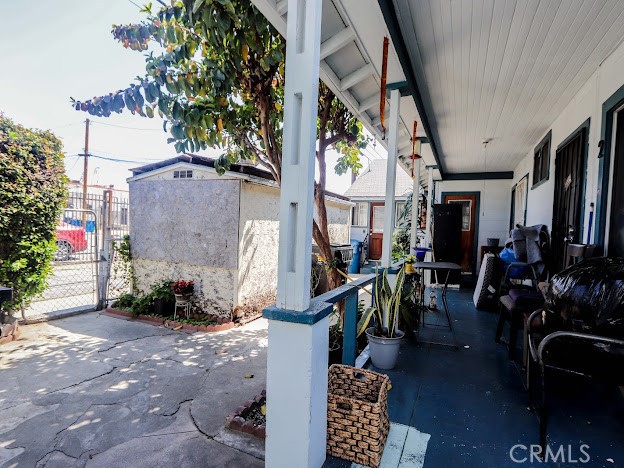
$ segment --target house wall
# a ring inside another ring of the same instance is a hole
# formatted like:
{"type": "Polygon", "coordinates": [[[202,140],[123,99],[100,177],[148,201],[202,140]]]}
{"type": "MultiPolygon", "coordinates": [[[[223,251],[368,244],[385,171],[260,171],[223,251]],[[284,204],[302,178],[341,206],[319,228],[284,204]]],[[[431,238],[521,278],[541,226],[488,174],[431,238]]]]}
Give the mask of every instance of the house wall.
{"type": "MultiPolygon", "coordinates": [[[[477,215],[478,225],[478,232],[477,255],[479,254],[479,247],[485,245],[487,238],[499,238],[501,246],[509,236],[509,225],[511,202],[511,180],[489,180],[485,181],[481,180],[472,180],[468,181],[442,181],[436,182],[434,203],[442,203],[442,194],[450,192],[479,192],[479,211],[477,215]]],[[[480,258],[477,258],[477,271],[480,266],[480,258]]]]}
{"type": "Polygon", "coordinates": [[[339,203],[330,199],[326,199],[326,204],[328,220],[328,229],[331,243],[338,244],[350,244],[350,235],[351,213],[352,205],[343,202],[339,203]]]}
{"type": "MultiPolygon", "coordinates": [[[[350,226],[350,239],[362,241],[366,238],[369,232],[370,228],[370,203],[384,203],[386,199],[379,199],[377,200],[353,200],[353,203],[366,203],[367,206],[366,211],[366,221],[364,226],[350,226]]],[[[404,203],[407,197],[401,197],[399,198],[395,198],[395,211],[397,203],[404,203]]],[[[395,223],[396,225],[396,218],[395,223]]]]}
{"type": "MultiPolygon", "coordinates": [[[[529,172],[529,186],[527,210],[527,225],[543,223],[551,227],[553,214],[555,166],[555,155],[557,147],[584,122],[590,117],[590,124],[588,138],[589,142],[586,181],[586,191],[583,227],[583,243],[587,240],[589,224],[590,203],[596,204],[599,180],[599,149],[598,144],[601,138],[602,118],[602,104],[620,88],[624,85],[624,44],[620,44],[603,62],[563,111],[553,122],[550,128],[552,132],[549,180],[532,190],[533,178],[533,150],[530,151],[514,170],[514,183],[529,172]]],[[[547,132],[535,139],[536,146],[547,132]]],[[[596,232],[593,228],[592,235],[592,243],[595,239],[596,232]]]]}
{"type": "Polygon", "coordinates": [[[274,302],[277,283],[277,257],[279,237],[279,191],[275,188],[243,182],[241,188],[241,195],[239,221],[239,268],[237,276],[238,287],[237,306],[258,311],[274,302]]]}
{"type": "Polygon", "coordinates": [[[237,291],[238,247],[238,216],[241,181],[232,179],[211,180],[195,179],[172,179],[164,176],[130,181],[130,207],[131,229],[130,234],[134,268],[139,290],[148,291],[151,284],[163,280],[192,279],[197,283],[196,292],[208,312],[228,316],[236,304],[237,291]]]}
{"type": "MultiPolygon", "coordinates": [[[[237,305],[246,310],[250,309],[261,310],[261,308],[274,302],[277,283],[277,273],[279,230],[279,192],[277,188],[243,182],[241,190],[239,229],[239,261],[237,305]]],[[[332,243],[349,243],[350,212],[351,206],[347,203],[339,203],[326,198],[330,239],[332,243]]]]}

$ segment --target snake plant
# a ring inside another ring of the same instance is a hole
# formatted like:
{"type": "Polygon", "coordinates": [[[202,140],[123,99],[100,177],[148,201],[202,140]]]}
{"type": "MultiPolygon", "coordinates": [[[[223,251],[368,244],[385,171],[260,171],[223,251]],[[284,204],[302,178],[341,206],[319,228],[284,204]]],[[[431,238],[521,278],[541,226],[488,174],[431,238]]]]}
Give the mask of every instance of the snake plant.
{"type": "Polygon", "coordinates": [[[384,270],[381,278],[377,277],[375,285],[374,305],[366,309],[358,323],[357,328],[357,335],[360,336],[366,329],[369,325],[371,318],[375,316],[375,335],[391,338],[395,338],[396,326],[401,309],[401,304],[403,296],[403,286],[405,279],[405,271],[403,266],[397,274],[394,289],[390,285],[388,279],[388,271],[384,270]]]}

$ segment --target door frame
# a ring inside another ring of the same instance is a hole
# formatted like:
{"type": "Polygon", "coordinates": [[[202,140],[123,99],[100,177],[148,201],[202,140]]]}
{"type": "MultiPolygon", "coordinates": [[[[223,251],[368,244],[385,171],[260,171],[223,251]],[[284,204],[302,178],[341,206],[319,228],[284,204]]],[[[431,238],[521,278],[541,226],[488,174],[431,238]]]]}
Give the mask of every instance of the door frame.
{"type": "Polygon", "coordinates": [[[477,265],[479,260],[477,256],[478,250],[479,229],[480,207],[480,191],[444,191],[440,193],[441,197],[441,203],[446,204],[445,199],[446,195],[455,196],[475,196],[475,231],[473,235],[473,253],[472,260],[473,266],[472,273],[476,275],[477,265]]]}
{"type": "Polygon", "coordinates": [[[603,103],[602,107],[601,122],[601,145],[598,157],[599,162],[598,167],[598,190],[596,204],[596,213],[595,220],[594,239],[593,243],[599,245],[605,250],[603,254],[607,253],[608,236],[607,227],[607,215],[610,211],[611,162],[613,157],[614,144],[613,146],[614,118],[615,114],[624,104],[624,85],[623,85],[603,103]]]}
{"type": "MultiPolygon", "coordinates": [[[[372,259],[371,254],[371,248],[373,231],[374,209],[375,206],[386,206],[384,201],[369,201],[368,226],[368,233],[369,243],[368,254],[368,258],[374,261],[379,261],[383,255],[381,252],[378,259],[372,259]]],[[[382,238],[382,247],[383,245],[383,238],[384,234],[383,229],[381,234],[382,238]]],[[[386,214],[384,209],[384,219],[386,214]]]]}
{"type": "MultiPolygon", "coordinates": [[[[581,206],[579,212],[579,231],[580,233],[579,242],[583,244],[585,221],[586,196],[587,184],[587,176],[589,153],[590,128],[591,118],[587,118],[584,122],[566,137],[557,147],[555,151],[555,165],[556,165],[557,153],[566,146],[584,130],[586,131],[585,138],[586,138],[585,145],[583,149],[583,163],[582,167],[583,183],[581,194],[581,206]]],[[[555,177],[556,175],[556,166],[555,167],[555,177]]]]}
{"type": "MultiPolygon", "coordinates": [[[[557,189],[557,177],[562,175],[560,167],[561,163],[560,156],[560,152],[574,140],[579,137],[584,133],[585,143],[581,149],[581,166],[579,175],[581,178],[580,204],[575,222],[577,223],[578,243],[583,244],[585,239],[585,213],[586,203],[585,199],[587,186],[587,172],[588,166],[589,144],[590,118],[588,118],[567,136],[556,148],[555,153],[554,186],[553,190],[557,189]]],[[[553,192],[553,203],[552,218],[550,227],[551,235],[551,244],[555,241],[554,236],[554,231],[556,215],[555,210],[558,198],[558,194],[553,192]]],[[[550,253],[552,254],[550,260],[550,267],[554,272],[559,266],[559,260],[554,257],[554,252],[551,246],[550,253]]],[[[567,242],[562,251],[563,258],[561,259],[563,268],[565,268],[567,255],[567,242]]]]}

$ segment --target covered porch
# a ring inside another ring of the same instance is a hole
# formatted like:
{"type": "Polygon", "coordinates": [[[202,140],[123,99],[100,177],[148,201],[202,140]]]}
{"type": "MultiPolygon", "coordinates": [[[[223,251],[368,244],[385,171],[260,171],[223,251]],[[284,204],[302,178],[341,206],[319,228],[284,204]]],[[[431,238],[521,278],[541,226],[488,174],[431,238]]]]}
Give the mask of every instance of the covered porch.
{"type": "MultiPolygon", "coordinates": [[[[535,412],[528,408],[525,373],[519,362],[509,360],[506,347],[494,342],[493,334],[498,316],[494,312],[476,310],[469,290],[449,292],[449,302],[460,347],[458,351],[443,347],[419,344],[412,340],[403,343],[396,368],[389,371],[377,370],[389,375],[393,386],[387,397],[390,421],[414,428],[429,438],[424,451],[416,450],[423,455],[424,465],[404,460],[404,466],[482,466],[491,467],[514,466],[520,463],[530,464],[533,450],[533,464],[539,463],[535,451],[539,440],[538,419],[535,412]]],[[[563,445],[566,454],[557,460],[567,466],[585,458],[579,450],[580,444],[587,444],[591,459],[587,466],[616,466],[624,457],[620,436],[623,425],[624,401],[618,388],[561,376],[552,390],[557,396],[552,403],[548,444],[556,451],[563,445]]],[[[351,462],[329,457],[324,467],[351,467],[351,462]]],[[[562,466],[552,460],[544,466],[562,466]]],[[[410,452],[409,441],[403,451],[410,452]]]]}
{"type": "MultiPolygon", "coordinates": [[[[621,255],[616,201],[623,195],[612,184],[617,171],[616,116],[624,101],[624,32],[617,26],[624,13],[624,6],[616,2],[579,2],[575,7],[566,2],[472,2],[315,0],[253,0],[257,7],[287,39],[283,179],[280,210],[280,266],[276,306],[264,310],[269,323],[266,466],[322,466],[326,460],[328,316],[336,302],[345,299],[344,363],[355,363],[355,324],[358,288],[374,281],[374,276],[366,277],[310,301],[309,272],[318,78],[323,80],[388,151],[382,268],[391,268],[396,170],[403,170],[413,178],[413,193],[427,192],[426,246],[432,241],[432,204],[449,202],[452,195],[474,195],[468,211],[468,243],[462,248],[469,253],[464,272],[477,274],[481,261],[479,250],[489,237],[505,241],[512,226],[542,224],[550,229],[553,245],[560,246],[555,268],[563,269],[569,243],[596,244],[609,255],[621,255]],[[383,76],[387,82],[386,113],[382,113],[379,92],[383,76]],[[383,38],[390,37],[387,72],[383,74],[383,38]],[[412,158],[414,138],[422,144],[418,159],[412,158]]],[[[394,384],[389,396],[390,419],[431,435],[425,458],[427,466],[458,464],[493,466],[515,462],[509,453],[513,446],[537,444],[537,421],[528,408],[521,370],[493,340],[496,314],[476,310],[470,300],[473,290],[448,293],[459,346],[458,351],[404,342],[396,370],[388,372],[394,384]]],[[[606,464],[623,457],[615,436],[622,427],[622,418],[580,405],[569,415],[575,423],[554,418],[550,443],[578,446],[591,434],[594,459],[606,464]]],[[[621,395],[614,393],[612,408],[621,408],[621,395]]],[[[417,239],[414,222],[410,246],[415,247],[417,239]]]]}

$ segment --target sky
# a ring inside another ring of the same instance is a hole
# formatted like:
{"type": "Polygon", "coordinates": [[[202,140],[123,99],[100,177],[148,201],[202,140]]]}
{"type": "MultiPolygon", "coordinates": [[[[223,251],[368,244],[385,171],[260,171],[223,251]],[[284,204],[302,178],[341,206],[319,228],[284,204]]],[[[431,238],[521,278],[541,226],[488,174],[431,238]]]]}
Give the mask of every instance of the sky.
{"type": "MultiPolygon", "coordinates": [[[[70,97],[82,100],[127,87],[136,77],[144,74],[144,53],[125,49],[111,35],[111,25],[137,22],[143,18],[137,6],[143,3],[139,0],[94,0],[28,0],[28,2],[0,1],[0,113],[27,127],[52,130],[64,143],[66,171],[70,179],[82,180],[83,160],[78,154],[84,153],[85,118],[90,117],[89,153],[100,157],[89,158],[88,182],[125,188],[130,168],[171,157],[176,154],[173,146],[165,142],[169,135],[162,130],[162,120],[156,116],[153,120],[125,112],[106,118],[93,117],[86,113],[74,110],[70,103],[70,97]],[[129,162],[110,161],[101,158],[121,159],[129,162]]],[[[350,184],[350,175],[338,176],[332,171],[337,155],[328,153],[328,190],[343,194],[350,184]]],[[[376,151],[366,149],[367,158],[380,158],[376,151]]],[[[211,150],[200,154],[219,156],[220,150],[211,150]]],[[[366,157],[361,161],[367,165],[366,157]]]]}

